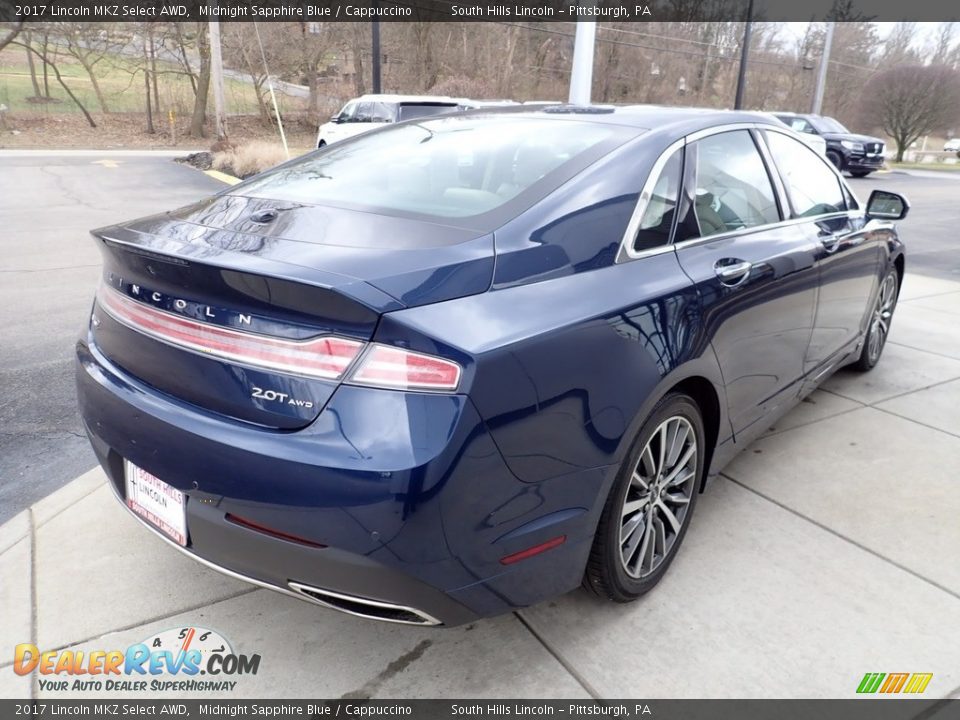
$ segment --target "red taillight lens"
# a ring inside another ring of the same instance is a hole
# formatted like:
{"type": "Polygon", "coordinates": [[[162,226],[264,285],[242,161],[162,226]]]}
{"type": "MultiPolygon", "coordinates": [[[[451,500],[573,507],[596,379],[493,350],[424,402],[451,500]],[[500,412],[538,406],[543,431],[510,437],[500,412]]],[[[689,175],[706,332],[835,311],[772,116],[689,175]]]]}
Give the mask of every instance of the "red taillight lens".
{"type": "Polygon", "coordinates": [[[416,389],[442,391],[452,391],[457,389],[460,380],[461,368],[456,362],[384,345],[373,345],[361,360],[360,364],[350,377],[351,381],[360,384],[399,389],[416,389]]]}
{"type": "Polygon", "coordinates": [[[535,546],[526,549],[506,556],[500,559],[500,563],[504,565],[510,565],[540,554],[556,547],[564,543],[566,539],[566,535],[562,535],[535,546]]]}
{"type": "Polygon", "coordinates": [[[206,355],[237,363],[284,373],[327,379],[339,379],[364,346],[362,342],[336,337],[323,337],[300,341],[277,338],[232,330],[178,316],[135,301],[103,285],[98,295],[98,304],[113,318],[132,329],[164,342],[206,355]]]}

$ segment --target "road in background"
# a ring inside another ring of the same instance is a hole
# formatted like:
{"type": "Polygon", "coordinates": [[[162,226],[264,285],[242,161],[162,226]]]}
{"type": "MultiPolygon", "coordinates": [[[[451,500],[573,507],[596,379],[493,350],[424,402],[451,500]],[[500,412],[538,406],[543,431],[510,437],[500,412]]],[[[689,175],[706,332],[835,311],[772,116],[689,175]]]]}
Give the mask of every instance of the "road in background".
{"type": "MultiPolygon", "coordinates": [[[[99,275],[100,258],[87,230],[178,206],[223,189],[223,185],[160,154],[91,153],[0,151],[0,216],[5,220],[0,240],[0,494],[0,524],[96,464],[77,415],[72,366],[73,345],[86,320],[99,275]]],[[[944,178],[885,172],[850,182],[863,203],[875,187],[905,193],[914,207],[902,228],[908,248],[907,271],[954,280],[960,279],[960,250],[956,230],[960,225],[959,178],[944,172],[944,178]]]]}
{"type": "Polygon", "coordinates": [[[960,224],[960,172],[944,171],[911,171],[872,174],[862,179],[848,178],[848,183],[864,204],[873,189],[885,189],[905,195],[911,204],[910,214],[900,225],[901,236],[907,248],[907,271],[943,279],[960,280],[960,240],[957,235],[960,224]]]}
{"type": "Polygon", "coordinates": [[[119,153],[0,152],[0,217],[4,218],[0,241],[0,475],[0,524],[96,464],[77,413],[73,374],[73,346],[86,321],[99,277],[100,256],[88,233],[90,229],[179,206],[224,188],[222,184],[193,169],[173,163],[169,156],[119,153]]]}

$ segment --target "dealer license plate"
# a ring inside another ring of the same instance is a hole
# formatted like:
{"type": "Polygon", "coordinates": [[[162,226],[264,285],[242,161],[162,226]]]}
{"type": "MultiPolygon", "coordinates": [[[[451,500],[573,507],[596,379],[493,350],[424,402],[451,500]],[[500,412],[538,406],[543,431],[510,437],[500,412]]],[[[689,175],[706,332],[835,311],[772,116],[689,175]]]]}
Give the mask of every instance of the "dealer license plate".
{"type": "Polygon", "coordinates": [[[180,545],[184,547],[187,543],[187,536],[184,494],[131,462],[125,460],[126,503],[131,510],[180,545]]]}

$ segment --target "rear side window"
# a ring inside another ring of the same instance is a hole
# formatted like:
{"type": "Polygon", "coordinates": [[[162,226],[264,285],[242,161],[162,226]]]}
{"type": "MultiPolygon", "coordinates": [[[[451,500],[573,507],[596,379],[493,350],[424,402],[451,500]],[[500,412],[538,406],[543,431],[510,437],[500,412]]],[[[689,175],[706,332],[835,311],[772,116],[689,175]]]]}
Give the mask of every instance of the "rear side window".
{"type": "Polygon", "coordinates": [[[695,169],[694,180],[695,194],[693,207],[696,223],[684,223],[684,227],[691,228],[680,240],[689,239],[693,228],[699,231],[699,238],[779,222],[780,216],[775,194],[764,163],[750,133],[744,129],[709,136],[691,145],[695,169]]]}
{"type": "Polygon", "coordinates": [[[816,131],[813,127],[807,120],[801,117],[783,116],[778,117],[794,131],[810,134],[816,134],[816,131]]]}
{"type": "Polygon", "coordinates": [[[355,122],[393,122],[393,107],[388,104],[380,102],[361,102],[356,114],[355,122]]]}
{"type": "MultiPolygon", "coordinates": [[[[635,135],[638,130],[582,121],[496,116],[474,117],[455,115],[397,125],[336,144],[281,166],[235,188],[237,193],[274,199],[428,217],[449,218],[471,217],[494,211],[523,194],[528,206],[605,154],[635,135]]],[[[511,207],[515,213],[523,209],[519,204],[511,207]]]]}
{"type": "Polygon", "coordinates": [[[845,211],[847,207],[843,190],[840,182],[825,160],[808,146],[797,140],[777,132],[769,132],[765,134],[770,152],[785,184],[796,217],[809,217],[845,211]]]}
{"type": "Polygon", "coordinates": [[[660,172],[643,213],[634,245],[635,250],[639,251],[660,246],[668,243],[673,220],[676,210],[681,182],[682,164],[682,150],[677,150],[669,159],[660,172]]]}

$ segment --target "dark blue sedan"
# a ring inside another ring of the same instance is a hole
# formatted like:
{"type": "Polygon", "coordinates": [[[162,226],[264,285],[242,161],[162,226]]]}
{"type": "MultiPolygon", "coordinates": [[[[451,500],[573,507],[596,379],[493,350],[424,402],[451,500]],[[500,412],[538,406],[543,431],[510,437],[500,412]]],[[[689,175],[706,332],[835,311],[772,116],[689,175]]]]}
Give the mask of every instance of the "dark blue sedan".
{"type": "Polygon", "coordinates": [[[679,549],[701,491],[734,455],[840,367],[873,368],[883,351],[904,270],[903,248],[893,223],[909,209],[903,197],[876,190],[864,208],[835,169],[788,129],[761,115],[672,108],[551,107],[459,115],[397,124],[304,156],[184,209],[96,230],[105,268],[89,325],[77,347],[78,398],[89,437],[119,500],[150,529],[188,555],[231,576],[348,613],[405,624],[454,625],[535,603],[583,585],[620,603],[637,598],[658,583],[679,549]]]}

